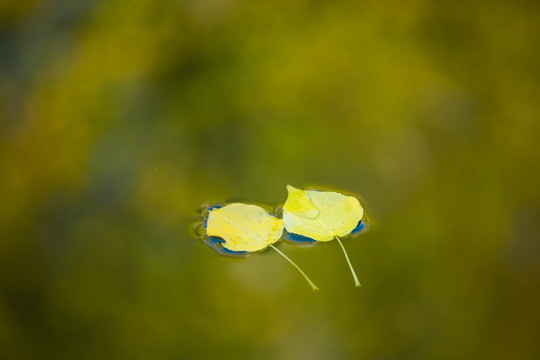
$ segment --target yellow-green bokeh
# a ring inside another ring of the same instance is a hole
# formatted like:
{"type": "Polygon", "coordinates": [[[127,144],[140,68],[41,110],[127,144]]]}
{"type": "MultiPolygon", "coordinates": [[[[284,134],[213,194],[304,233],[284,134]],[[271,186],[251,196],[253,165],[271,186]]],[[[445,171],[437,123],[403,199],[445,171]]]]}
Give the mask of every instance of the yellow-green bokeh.
{"type": "Polygon", "coordinates": [[[427,359],[536,359],[540,354],[536,343],[540,335],[540,104],[540,8],[532,1],[341,1],[327,2],[300,0],[264,2],[235,0],[125,1],[2,1],[0,12],[0,357],[8,359],[427,359]],[[266,252],[238,261],[219,256],[192,237],[189,229],[201,203],[239,199],[274,206],[286,200],[286,183],[299,187],[318,183],[362,195],[376,226],[368,235],[344,241],[363,287],[355,288],[339,246],[333,242],[306,249],[284,243],[278,246],[303,268],[322,290],[313,294],[295,270],[276,253],[266,252]]]}

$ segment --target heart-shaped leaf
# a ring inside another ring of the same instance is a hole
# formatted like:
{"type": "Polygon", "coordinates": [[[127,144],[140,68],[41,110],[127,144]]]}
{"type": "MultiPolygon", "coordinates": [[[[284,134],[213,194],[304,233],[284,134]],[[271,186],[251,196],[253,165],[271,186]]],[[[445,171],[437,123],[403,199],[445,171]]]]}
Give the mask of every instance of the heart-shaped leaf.
{"type": "Polygon", "coordinates": [[[239,203],[232,203],[221,207],[215,207],[208,209],[208,214],[205,220],[203,220],[204,237],[211,239],[210,243],[214,248],[215,243],[213,239],[217,239],[217,243],[229,252],[236,253],[248,253],[262,250],[269,247],[275,250],[294,266],[305,278],[314,291],[318,289],[316,286],[297,265],[274,245],[282,236],[284,227],[283,220],[270,215],[266,210],[261,207],[254,205],[239,203]]]}
{"type": "Polygon", "coordinates": [[[288,233],[317,241],[324,242],[336,239],[339,243],[344,253],[357,287],[361,285],[360,284],[340,238],[349,235],[361,226],[363,228],[362,219],[364,215],[364,211],[358,200],[354,197],[345,195],[332,191],[310,190],[301,190],[288,185],[288,197],[283,207],[283,219],[285,228],[288,233]]]}

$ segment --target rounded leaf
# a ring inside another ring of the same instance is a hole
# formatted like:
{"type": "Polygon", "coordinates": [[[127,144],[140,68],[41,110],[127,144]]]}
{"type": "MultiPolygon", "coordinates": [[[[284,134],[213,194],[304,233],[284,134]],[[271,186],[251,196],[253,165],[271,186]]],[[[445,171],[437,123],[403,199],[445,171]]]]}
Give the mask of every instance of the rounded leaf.
{"type": "Polygon", "coordinates": [[[283,219],[286,230],[291,233],[300,235],[314,239],[318,241],[332,241],[336,236],[340,237],[348,235],[357,227],[363,216],[363,209],[358,200],[354,197],[345,195],[331,191],[309,190],[303,190],[297,189],[289,185],[288,187],[288,197],[283,207],[283,219]],[[305,216],[314,214],[314,208],[319,213],[315,216],[305,216]]]}
{"type": "Polygon", "coordinates": [[[210,210],[206,224],[206,231],[208,235],[218,237],[224,240],[222,246],[227,249],[233,251],[246,251],[251,252],[261,250],[276,242],[281,238],[284,226],[283,220],[273,217],[264,209],[258,206],[254,205],[238,203],[233,203],[220,208],[210,210]]]}

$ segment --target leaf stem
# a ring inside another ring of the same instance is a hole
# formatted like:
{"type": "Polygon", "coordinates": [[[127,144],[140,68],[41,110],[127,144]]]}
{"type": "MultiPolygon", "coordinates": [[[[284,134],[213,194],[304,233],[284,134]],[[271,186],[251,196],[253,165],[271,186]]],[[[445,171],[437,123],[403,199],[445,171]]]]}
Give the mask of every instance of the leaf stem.
{"type": "Polygon", "coordinates": [[[342,243],[339,238],[340,237],[335,236],[336,241],[337,240],[341,247],[344,253],[346,259],[349,266],[355,282],[355,286],[358,287],[362,286],[361,285],[354,270],[350,261],[347,253],[342,243]]]}
{"type": "Polygon", "coordinates": [[[288,257],[282,252],[274,246],[271,244],[268,245],[281,255],[295,267],[304,277],[307,281],[311,287],[313,291],[315,291],[319,289],[309,278],[301,269],[301,268],[288,257]]]}

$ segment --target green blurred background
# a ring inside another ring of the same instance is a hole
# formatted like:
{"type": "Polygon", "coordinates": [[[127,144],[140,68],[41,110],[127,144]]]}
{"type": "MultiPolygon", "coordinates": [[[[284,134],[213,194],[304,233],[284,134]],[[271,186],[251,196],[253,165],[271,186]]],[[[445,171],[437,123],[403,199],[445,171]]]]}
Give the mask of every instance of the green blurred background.
{"type": "Polygon", "coordinates": [[[11,359],[539,359],[540,328],[540,6],[534,1],[336,1],[146,0],[122,1],[0,0],[0,358],[11,359]],[[237,199],[274,205],[286,200],[286,185],[320,184],[355,192],[365,198],[376,228],[367,235],[344,241],[363,286],[356,289],[339,246],[334,241],[307,250],[283,243],[279,246],[306,271],[322,290],[313,294],[301,276],[274,251],[237,261],[218,255],[191,236],[189,228],[201,203],[237,199]]]}

